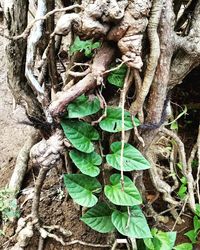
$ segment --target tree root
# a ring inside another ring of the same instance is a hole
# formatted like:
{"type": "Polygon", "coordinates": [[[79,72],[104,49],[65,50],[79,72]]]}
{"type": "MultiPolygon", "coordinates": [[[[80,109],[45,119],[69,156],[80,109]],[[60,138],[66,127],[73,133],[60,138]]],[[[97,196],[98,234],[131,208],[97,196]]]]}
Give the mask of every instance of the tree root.
{"type": "Polygon", "coordinates": [[[179,205],[179,201],[178,203],[171,195],[171,188],[163,179],[163,177],[160,169],[159,173],[157,169],[157,168],[153,159],[152,153],[148,152],[146,155],[148,159],[151,164],[151,168],[149,170],[150,175],[152,182],[156,189],[157,190],[161,193],[163,193],[163,200],[173,205],[179,205]]]}
{"type": "Polygon", "coordinates": [[[68,104],[76,98],[82,94],[92,89],[93,89],[100,84],[101,84],[102,80],[102,75],[106,69],[107,69],[111,62],[113,58],[115,52],[113,48],[106,43],[104,43],[104,44],[99,50],[95,56],[93,62],[91,69],[91,73],[90,73],[81,80],[75,85],[70,88],[67,92],[58,92],[56,96],[57,96],[58,99],[52,102],[50,106],[49,105],[49,110],[53,117],[54,116],[55,116],[62,112],[66,106],[68,104]]]}
{"type": "Polygon", "coordinates": [[[32,147],[39,139],[40,137],[38,132],[34,130],[35,131],[30,131],[30,137],[29,137],[20,151],[17,158],[14,170],[9,183],[9,188],[13,191],[15,195],[20,191],[25,174],[28,166],[29,154],[32,147]]]}
{"type": "Polygon", "coordinates": [[[200,127],[199,125],[199,129],[197,141],[197,152],[198,162],[197,177],[196,182],[197,192],[197,196],[199,204],[200,204],[200,191],[199,186],[200,170],[200,127]]]}
{"type": "Polygon", "coordinates": [[[148,63],[143,82],[141,87],[136,98],[136,99],[131,106],[130,110],[131,112],[134,116],[139,112],[141,111],[143,104],[148,93],[154,77],[158,61],[160,54],[160,46],[159,39],[157,31],[157,29],[159,22],[163,5],[163,1],[159,0],[154,0],[149,21],[148,28],[148,35],[150,43],[150,54],[148,63]]]}
{"type": "Polygon", "coordinates": [[[185,177],[187,180],[188,193],[189,197],[188,200],[190,209],[194,212],[195,210],[195,203],[194,186],[194,179],[192,175],[192,170],[189,168],[188,167],[186,160],[185,148],[183,143],[179,137],[173,132],[165,128],[162,128],[160,131],[168,135],[175,140],[175,141],[177,145],[180,158],[180,160],[182,164],[182,172],[185,177]]]}

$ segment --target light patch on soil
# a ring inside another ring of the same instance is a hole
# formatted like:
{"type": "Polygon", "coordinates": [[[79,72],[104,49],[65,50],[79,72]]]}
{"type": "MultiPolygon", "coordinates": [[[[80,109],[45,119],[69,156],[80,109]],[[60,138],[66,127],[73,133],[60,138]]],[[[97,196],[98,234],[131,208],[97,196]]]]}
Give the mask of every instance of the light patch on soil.
{"type": "Polygon", "coordinates": [[[0,151],[1,155],[0,160],[0,168],[8,164],[12,159],[16,157],[20,149],[23,145],[29,132],[30,127],[17,123],[26,119],[24,111],[21,107],[17,107],[14,111],[13,108],[13,99],[9,89],[6,82],[6,71],[5,54],[5,50],[4,48],[5,44],[5,40],[1,38],[0,43],[0,101],[0,151]]]}

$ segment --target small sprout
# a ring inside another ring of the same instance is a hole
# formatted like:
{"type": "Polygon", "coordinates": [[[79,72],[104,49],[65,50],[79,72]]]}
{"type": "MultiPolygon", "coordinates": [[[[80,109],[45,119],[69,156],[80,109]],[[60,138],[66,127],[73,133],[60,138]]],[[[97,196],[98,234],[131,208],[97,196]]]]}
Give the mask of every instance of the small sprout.
{"type": "Polygon", "coordinates": [[[99,48],[100,48],[101,44],[100,42],[93,42],[93,40],[92,39],[88,40],[79,40],[81,39],[77,36],[75,40],[74,39],[74,43],[70,46],[69,53],[71,55],[72,55],[76,52],[83,52],[85,56],[90,57],[92,57],[93,53],[93,50],[99,48]]]}

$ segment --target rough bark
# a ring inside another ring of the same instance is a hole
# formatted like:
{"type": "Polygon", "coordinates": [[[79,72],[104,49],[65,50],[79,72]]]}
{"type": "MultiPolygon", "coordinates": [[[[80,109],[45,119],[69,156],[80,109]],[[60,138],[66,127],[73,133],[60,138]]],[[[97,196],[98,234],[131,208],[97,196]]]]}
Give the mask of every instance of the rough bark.
{"type": "MultiPolygon", "coordinates": [[[[168,0],[165,4],[165,8],[162,13],[160,25],[159,29],[160,39],[160,56],[153,83],[151,89],[147,107],[148,113],[146,120],[147,123],[154,124],[158,124],[160,121],[162,116],[164,105],[165,100],[167,95],[167,88],[169,80],[170,74],[170,65],[174,50],[174,39],[172,35],[173,31],[174,18],[172,8],[172,1],[168,0]]],[[[147,147],[157,133],[157,130],[151,130],[144,133],[145,142],[147,147]]]]}
{"type": "Polygon", "coordinates": [[[178,84],[180,84],[187,74],[193,69],[197,66],[199,65],[200,61],[199,59],[200,55],[200,1],[198,1],[195,8],[192,19],[191,23],[191,27],[188,36],[184,37],[176,37],[177,41],[177,45],[179,49],[176,54],[174,58],[171,66],[170,79],[169,87],[170,89],[177,85],[178,84]]]}
{"type": "MultiPolygon", "coordinates": [[[[25,70],[26,48],[26,40],[22,39],[16,41],[10,40],[7,42],[6,49],[7,74],[7,81],[10,89],[14,97],[17,104],[22,104],[26,109],[27,114],[32,117],[40,118],[42,113],[40,106],[32,90],[28,84],[25,77],[25,70]]],[[[13,1],[5,1],[4,5],[5,23],[7,30],[9,36],[12,37],[21,34],[27,26],[28,0],[15,0],[17,1],[11,0],[13,1]]]]}

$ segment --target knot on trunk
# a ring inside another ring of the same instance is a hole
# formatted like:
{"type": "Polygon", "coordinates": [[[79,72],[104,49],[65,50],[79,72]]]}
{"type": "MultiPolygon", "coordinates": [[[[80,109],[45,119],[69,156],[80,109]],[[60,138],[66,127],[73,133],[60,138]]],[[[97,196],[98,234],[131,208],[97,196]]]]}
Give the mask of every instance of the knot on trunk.
{"type": "Polygon", "coordinates": [[[57,130],[48,140],[43,139],[38,143],[33,146],[30,152],[30,156],[33,162],[33,163],[38,164],[42,167],[49,167],[47,168],[54,166],[59,160],[64,147],[63,142],[63,136],[61,131],[57,130]]]}

